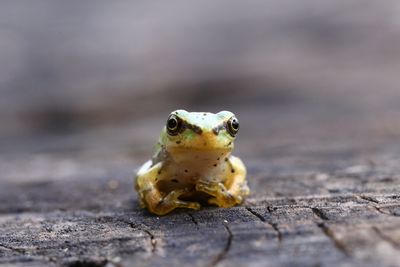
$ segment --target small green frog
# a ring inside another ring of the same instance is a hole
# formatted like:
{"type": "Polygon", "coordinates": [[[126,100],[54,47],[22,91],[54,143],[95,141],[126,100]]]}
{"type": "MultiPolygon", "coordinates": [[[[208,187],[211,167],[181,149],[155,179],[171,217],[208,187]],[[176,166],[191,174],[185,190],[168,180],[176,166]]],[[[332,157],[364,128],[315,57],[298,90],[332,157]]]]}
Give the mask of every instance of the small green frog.
{"type": "Polygon", "coordinates": [[[250,193],[246,178],[246,168],[240,159],[231,155],[234,146],[233,142],[239,129],[239,121],[232,112],[224,111],[215,114],[202,112],[188,112],[184,110],[176,110],[170,114],[160,136],[153,158],[145,163],[139,170],[136,177],[135,186],[139,196],[141,207],[147,207],[149,211],[158,215],[164,215],[177,208],[199,209],[202,201],[222,207],[231,207],[241,203],[245,197],[250,193]]]}

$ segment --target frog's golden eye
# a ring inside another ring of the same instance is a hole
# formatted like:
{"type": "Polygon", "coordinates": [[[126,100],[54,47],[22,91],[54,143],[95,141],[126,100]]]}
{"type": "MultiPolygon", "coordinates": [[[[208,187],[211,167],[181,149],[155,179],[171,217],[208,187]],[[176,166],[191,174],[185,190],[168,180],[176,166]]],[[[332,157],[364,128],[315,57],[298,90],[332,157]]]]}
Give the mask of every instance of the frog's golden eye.
{"type": "Polygon", "coordinates": [[[235,137],[235,136],[239,130],[239,122],[237,118],[233,116],[227,122],[227,127],[226,127],[228,132],[231,136],[235,137]]]}
{"type": "Polygon", "coordinates": [[[168,134],[172,135],[176,135],[178,134],[180,130],[182,125],[182,121],[180,118],[173,114],[171,114],[168,118],[167,120],[166,127],[168,134]]]}

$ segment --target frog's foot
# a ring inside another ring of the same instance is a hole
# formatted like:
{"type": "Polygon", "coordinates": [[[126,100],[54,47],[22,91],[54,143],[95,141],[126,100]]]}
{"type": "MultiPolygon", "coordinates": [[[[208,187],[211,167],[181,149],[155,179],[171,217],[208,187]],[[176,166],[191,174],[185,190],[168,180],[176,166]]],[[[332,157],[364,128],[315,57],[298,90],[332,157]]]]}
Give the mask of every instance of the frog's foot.
{"type": "Polygon", "coordinates": [[[151,198],[154,201],[148,201],[147,204],[148,209],[152,212],[158,215],[164,215],[170,212],[176,208],[188,208],[192,209],[197,210],[200,208],[200,204],[196,202],[189,202],[180,200],[179,197],[184,194],[190,192],[186,189],[177,189],[179,190],[174,190],[170,192],[164,197],[158,197],[157,199],[151,198]]]}
{"type": "Polygon", "coordinates": [[[226,188],[223,183],[208,182],[204,181],[201,181],[196,184],[196,190],[199,191],[204,192],[214,197],[208,200],[208,204],[213,204],[222,207],[226,208],[234,206],[241,203],[243,199],[242,198],[241,196],[235,196],[229,192],[226,188]]]}

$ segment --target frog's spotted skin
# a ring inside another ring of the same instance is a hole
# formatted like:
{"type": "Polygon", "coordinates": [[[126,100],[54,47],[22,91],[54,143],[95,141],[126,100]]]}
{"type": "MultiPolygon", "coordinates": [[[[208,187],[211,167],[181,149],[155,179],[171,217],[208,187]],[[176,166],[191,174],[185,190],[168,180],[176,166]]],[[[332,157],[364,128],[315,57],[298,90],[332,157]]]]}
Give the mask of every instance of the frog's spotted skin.
{"type": "Polygon", "coordinates": [[[235,135],[240,127],[234,114],[228,111],[222,111],[217,114],[201,112],[188,112],[184,110],[176,110],[169,115],[166,125],[163,129],[156,147],[156,151],[152,159],[146,162],[137,173],[135,185],[139,195],[141,206],[158,215],[164,215],[176,208],[183,208],[200,209],[199,201],[206,200],[210,203],[223,207],[230,207],[241,203],[244,197],[249,194],[246,178],[246,168],[240,159],[231,155],[234,144],[235,135]]]}

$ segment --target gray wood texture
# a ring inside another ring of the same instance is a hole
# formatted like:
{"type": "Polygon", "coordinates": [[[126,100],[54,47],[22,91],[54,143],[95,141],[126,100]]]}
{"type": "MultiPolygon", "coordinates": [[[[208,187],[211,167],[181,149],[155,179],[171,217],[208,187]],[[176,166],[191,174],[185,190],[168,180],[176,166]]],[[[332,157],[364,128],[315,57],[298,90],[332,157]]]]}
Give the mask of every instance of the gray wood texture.
{"type": "MultiPolygon", "coordinates": [[[[198,211],[179,210],[163,217],[154,216],[138,207],[132,183],[132,172],[150,152],[150,145],[143,148],[146,152],[119,151],[93,152],[89,149],[81,151],[59,149],[55,152],[37,152],[31,155],[18,153],[3,157],[0,196],[0,263],[5,265],[26,266],[267,266],[399,266],[400,232],[400,202],[399,149],[392,131],[363,131],[366,125],[358,123],[359,116],[348,115],[342,121],[319,115],[315,125],[305,122],[314,116],[292,119],[294,112],[287,111],[278,116],[271,116],[268,124],[283,123],[283,128],[249,138],[245,136],[237,140],[238,154],[246,161],[252,194],[242,206],[226,209],[206,207],[198,211]],[[343,137],[335,130],[324,131],[328,123],[330,128],[345,132],[343,137]],[[308,130],[301,132],[297,129],[299,121],[308,130]],[[359,131],[364,134],[350,134],[359,131]]],[[[261,112],[247,114],[238,112],[247,131],[254,131],[251,125],[266,115],[261,112]]],[[[380,120],[374,120],[375,129],[383,129],[380,120]]],[[[277,114],[273,107],[269,112],[277,114]]]]}

